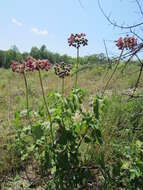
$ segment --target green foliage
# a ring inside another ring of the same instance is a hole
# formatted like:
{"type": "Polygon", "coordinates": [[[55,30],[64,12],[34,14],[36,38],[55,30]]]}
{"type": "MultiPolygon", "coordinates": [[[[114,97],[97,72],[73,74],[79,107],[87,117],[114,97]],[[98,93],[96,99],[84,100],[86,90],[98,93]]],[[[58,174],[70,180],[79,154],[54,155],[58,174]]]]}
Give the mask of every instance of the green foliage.
{"type": "Polygon", "coordinates": [[[116,189],[120,188],[127,189],[142,189],[143,183],[143,147],[142,145],[143,141],[142,137],[143,133],[142,128],[143,124],[142,115],[141,111],[143,108],[142,98],[136,99],[129,101],[118,96],[110,98],[106,103],[106,113],[104,116],[104,120],[101,121],[102,128],[101,132],[102,132],[103,145],[100,152],[98,157],[97,162],[100,166],[104,177],[104,189],[116,189]],[[105,150],[108,149],[108,151],[105,150]]]}
{"type": "Polygon", "coordinates": [[[124,149],[123,151],[121,147],[119,150],[122,151],[123,157],[121,161],[121,175],[123,182],[124,185],[130,187],[130,189],[141,189],[143,185],[143,150],[143,142],[142,142],[138,140],[129,145],[124,147],[124,149]]]}
{"type": "MultiPolygon", "coordinates": [[[[45,108],[39,92],[38,79],[36,82],[37,73],[27,74],[29,97],[30,99],[29,104],[31,108],[29,112],[31,122],[27,122],[27,111],[23,108],[25,103],[23,82],[19,76],[9,74],[8,70],[1,70],[1,97],[6,97],[1,99],[1,118],[3,123],[2,134],[0,140],[2,146],[0,146],[1,155],[0,166],[0,177],[5,175],[4,172],[16,174],[20,170],[25,170],[25,168],[32,165],[36,168],[37,176],[41,176],[42,179],[46,179],[44,183],[44,189],[89,189],[87,188],[96,189],[100,188],[107,189],[142,189],[143,173],[143,157],[142,153],[143,149],[143,112],[143,98],[128,99],[128,96],[121,96],[121,89],[127,90],[137,75],[129,77],[126,72],[126,83],[116,81],[111,86],[111,94],[106,93],[106,99],[97,95],[95,96],[90,94],[91,91],[95,92],[99,85],[95,81],[98,77],[101,78],[104,72],[105,66],[93,66],[85,71],[80,73],[80,81],[83,87],[89,90],[88,92],[81,89],[73,89],[67,88],[65,97],[58,92],[48,91],[53,88],[54,83],[56,91],[58,84],[52,72],[48,73],[42,73],[43,83],[49,85],[44,89],[47,94],[46,100],[51,114],[54,139],[54,147],[51,142],[50,123],[47,117],[45,108]],[[11,92],[11,108],[10,115],[12,120],[12,114],[17,110],[21,110],[16,112],[14,121],[8,129],[12,134],[7,133],[7,115],[8,105],[7,85],[10,80],[12,84],[10,88],[11,92]],[[113,91],[114,86],[117,86],[118,92],[113,91]],[[50,78],[53,82],[49,82],[50,78]]],[[[13,181],[9,178],[9,188],[16,187],[20,189],[21,182],[21,178],[13,177],[13,181]]],[[[139,68],[135,65],[130,65],[127,72],[131,73],[139,68]]],[[[27,182],[23,188],[30,189],[30,183],[27,178],[27,182]]],[[[2,183],[3,178],[0,178],[0,183],[2,183]]],[[[33,179],[34,183],[36,183],[36,179],[33,179]]]]}
{"type": "Polygon", "coordinates": [[[85,148],[90,145],[97,143],[102,145],[102,140],[99,123],[102,107],[104,106],[103,99],[96,97],[94,103],[94,109],[89,111],[83,109],[84,98],[85,94],[83,90],[79,89],[73,89],[68,97],[63,97],[58,93],[51,93],[47,98],[47,102],[49,102],[50,110],[52,118],[52,124],[54,131],[54,147],[50,142],[50,123],[46,121],[46,115],[44,110],[40,108],[36,114],[36,117],[31,111],[31,120],[35,119],[34,122],[27,126],[22,122],[25,116],[19,112],[16,113],[14,123],[17,131],[14,143],[12,146],[16,151],[16,154],[21,157],[21,161],[25,161],[30,159],[35,158],[41,169],[43,174],[47,174],[50,173],[50,179],[47,185],[48,189],[69,189],[79,188],[82,186],[86,185],[92,174],[88,167],[84,167],[86,163],[79,148],[84,144],[85,148]]]}

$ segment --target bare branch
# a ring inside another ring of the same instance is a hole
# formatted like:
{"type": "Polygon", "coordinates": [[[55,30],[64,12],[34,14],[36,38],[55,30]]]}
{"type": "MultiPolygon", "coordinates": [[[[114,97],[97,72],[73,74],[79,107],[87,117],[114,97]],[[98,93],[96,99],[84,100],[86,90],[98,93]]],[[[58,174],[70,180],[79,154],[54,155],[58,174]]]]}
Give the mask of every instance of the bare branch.
{"type": "Polygon", "coordinates": [[[127,67],[127,66],[134,56],[139,52],[140,52],[140,51],[143,47],[143,45],[141,44],[137,47],[138,48],[133,51],[135,52],[131,52],[129,55],[129,59],[126,61],[124,66],[116,80],[118,80],[120,76],[121,72],[123,75],[123,73],[127,67]]]}
{"type": "Polygon", "coordinates": [[[106,54],[109,65],[111,65],[112,64],[108,54],[108,52],[105,40],[103,40],[105,49],[106,54]]]}
{"type": "Polygon", "coordinates": [[[84,7],[81,1],[82,0],[78,0],[79,3],[82,9],[83,8],[84,10],[84,7]]]}
{"type": "Polygon", "coordinates": [[[108,63],[109,65],[108,69],[104,77],[103,76],[103,81],[107,75],[112,64],[112,62],[109,57],[107,48],[105,40],[103,40],[106,54],[108,63]]]}
{"type": "Polygon", "coordinates": [[[143,41],[143,38],[142,38],[137,34],[130,28],[130,32],[133,34],[142,41],[143,41]]]}
{"type": "MultiPolygon", "coordinates": [[[[141,50],[143,47],[143,43],[140,43],[134,50],[133,52],[132,50],[124,54],[122,57],[124,59],[131,56],[131,58],[136,54],[141,51],[141,50]]],[[[129,60],[130,62],[130,57],[129,60]]]]}
{"type": "Polygon", "coordinates": [[[132,95],[133,97],[135,93],[137,88],[138,88],[138,87],[140,80],[143,69],[143,64],[137,54],[134,56],[136,56],[141,65],[140,70],[136,83],[133,91],[132,95]]]}
{"type": "Polygon", "coordinates": [[[143,11],[140,3],[139,0],[136,0],[136,2],[139,8],[141,14],[143,17],[143,11]]]}
{"type": "Polygon", "coordinates": [[[120,25],[119,25],[115,22],[110,19],[105,13],[101,5],[100,0],[98,0],[98,5],[102,13],[109,23],[115,27],[117,27],[121,29],[130,29],[138,27],[142,25],[143,25],[143,22],[138,23],[133,25],[128,26],[122,25],[124,26],[120,25]]]}
{"type": "Polygon", "coordinates": [[[120,64],[120,62],[123,52],[124,48],[121,52],[118,60],[115,68],[111,75],[104,88],[103,93],[104,94],[108,85],[110,82],[117,69],[119,64],[120,64]]]}

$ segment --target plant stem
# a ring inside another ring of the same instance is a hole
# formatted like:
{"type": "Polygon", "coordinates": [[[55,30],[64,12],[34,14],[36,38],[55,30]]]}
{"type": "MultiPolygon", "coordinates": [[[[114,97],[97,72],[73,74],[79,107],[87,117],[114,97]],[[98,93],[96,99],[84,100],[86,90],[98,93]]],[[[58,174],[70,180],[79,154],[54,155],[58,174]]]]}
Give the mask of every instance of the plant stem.
{"type": "Polygon", "coordinates": [[[26,76],[24,71],[23,75],[25,84],[26,94],[26,101],[27,115],[27,119],[30,125],[29,109],[29,104],[28,91],[28,86],[26,76]]]}
{"type": "Polygon", "coordinates": [[[64,78],[62,78],[62,99],[64,95],[64,78]]]}
{"type": "Polygon", "coordinates": [[[77,57],[76,70],[76,75],[75,84],[75,88],[77,88],[78,77],[78,73],[79,61],[79,48],[77,48],[77,57]]]}
{"type": "Polygon", "coordinates": [[[50,130],[52,141],[53,146],[54,144],[54,139],[53,135],[52,122],[51,116],[46,100],[44,90],[42,80],[41,74],[40,70],[38,70],[40,82],[41,87],[42,91],[42,94],[44,102],[46,109],[47,115],[50,122],[50,130]]]}
{"type": "Polygon", "coordinates": [[[64,78],[62,78],[62,123],[64,128],[64,121],[63,117],[64,109],[64,104],[63,106],[64,102],[64,78]]]}
{"type": "Polygon", "coordinates": [[[115,68],[112,73],[105,86],[103,90],[103,92],[102,94],[103,96],[112,78],[118,67],[120,63],[120,61],[122,57],[124,49],[122,49],[122,50],[116,64],[115,68]]]}
{"type": "Polygon", "coordinates": [[[77,151],[79,149],[87,133],[89,128],[87,126],[86,130],[81,139],[79,142],[78,146],[77,147],[77,151]]]}

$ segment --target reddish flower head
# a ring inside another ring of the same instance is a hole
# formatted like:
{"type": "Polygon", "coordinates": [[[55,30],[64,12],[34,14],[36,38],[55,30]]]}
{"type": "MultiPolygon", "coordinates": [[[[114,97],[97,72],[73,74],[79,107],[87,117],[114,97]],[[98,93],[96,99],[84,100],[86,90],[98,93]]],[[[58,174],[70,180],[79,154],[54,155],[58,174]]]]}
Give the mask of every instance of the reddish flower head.
{"type": "Polygon", "coordinates": [[[49,60],[45,59],[46,60],[39,60],[41,59],[37,60],[33,58],[34,57],[29,56],[26,61],[26,70],[29,71],[39,70],[39,69],[48,71],[50,68],[50,64],[49,60]]]}
{"type": "Polygon", "coordinates": [[[32,71],[36,70],[38,65],[37,64],[37,60],[30,56],[28,56],[26,62],[25,67],[26,71],[32,71]]]}
{"type": "Polygon", "coordinates": [[[131,37],[127,36],[123,38],[121,37],[117,40],[115,41],[116,45],[118,48],[118,49],[123,50],[124,48],[128,50],[129,49],[130,50],[134,50],[134,49],[137,45],[137,39],[133,37],[131,37]]]}
{"type": "Polygon", "coordinates": [[[78,48],[82,45],[83,46],[89,45],[88,44],[88,39],[87,41],[86,36],[84,33],[81,33],[77,34],[70,34],[72,35],[68,38],[68,42],[69,46],[72,46],[78,48]]]}
{"type": "Polygon", "coordinates": [[[11,68],[13,72],[22,73],[24,73],[25,67],[25,63],[23,59],[21,62],[22,63],[16,62],[18,61],[13,61],[11,65],[11,68]]]}
{"type": "Polygon", "coordinates": [[[46,60],[38,60],[38,65],[39,69],[44,70],[45,69],[47,71],[50,69],[51,65],[49,61],[50,60],[44,59],[46,60]]]}
{"type": "Polygon", "coordinates": [[[48,71],[50,68],[50,64],[49,60],[45,59],[46,60],[37,60],[30,56],[28,56],[26,60],[26,63],[22,58],[22,61],[20,63],[16,61],[13,61],[11,65],[11,68],[13,72],[24,73],[24,71],[30,71],[39,70],[39,69],[48,71]]]}

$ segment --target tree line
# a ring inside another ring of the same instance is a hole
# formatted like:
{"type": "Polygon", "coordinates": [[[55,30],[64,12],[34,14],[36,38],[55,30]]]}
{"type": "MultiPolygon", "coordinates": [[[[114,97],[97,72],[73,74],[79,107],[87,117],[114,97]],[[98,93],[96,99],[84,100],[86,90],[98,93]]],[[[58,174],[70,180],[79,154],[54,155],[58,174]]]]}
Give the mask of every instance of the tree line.
{"type": "MultiPolygon", "coordinates": [[[[54,53],[48,50],[47,49],[45,45],[42,45],[40,48],[34,47],[31,48],[30,52],[27,52],[21,53],[18,48],[15,45],[10,48],[10,49],[6,51],[0,50],[0,67],[7,68],[9,68],[13,60],[20,61],[23,57],[24,61],[28,55],[30,55],[36,59],[48,59],[51,63],[52,64],[63,61],[66,63],[70,64],[74,64],[76,62],[76,58],[69,56],[65,54],[63,55],[58,54],[60,53],[54,53]]],[[[105,55],[102,53],[100,54],[95,54],[88,56],[80,57],[80,64],[84,64],[105,63],[106,59],[105,55]]]]}

